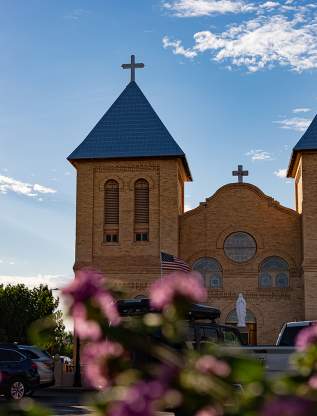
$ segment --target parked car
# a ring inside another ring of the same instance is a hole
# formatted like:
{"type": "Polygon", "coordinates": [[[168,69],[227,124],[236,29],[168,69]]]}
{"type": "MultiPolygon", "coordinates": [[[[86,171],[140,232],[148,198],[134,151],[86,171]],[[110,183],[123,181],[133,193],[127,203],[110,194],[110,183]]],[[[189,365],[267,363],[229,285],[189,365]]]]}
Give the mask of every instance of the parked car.
{"type": "Polygon", "coordinates": [[[51,386],[55,384],[54,369],[54,360],[46,351],[42,350],[36,346],[24,345],[17,345],[18,349],[27,357],[32,360],[32,362],[36,364],[40,378],[40,387],[47,387],[51,386]]]}
{"type": "Polygon", "coordinates": [[[277,338],[275,345],[247,346],[242,348],[243,351],[262,362],[265,368],[267,375],[271,377],[274,377],[283,373],[291,373],[295,370],[289,357],[296,351],[295,345],[297,336],[301,330],[310,326],[317,324],[317,321],[296,321],[292,322],[284,323],[277,338]]]}
{"type": "Polygon", "coordinates": [[[72,365],[73,362],[72,359],[66,356],[59,356],[60,361],[64,364],[71,365],[72,365]]]}
{"type": "Polygon", "coordinates": [[[20,352],[14,345],[6,344],[0,344],[0,394],[4,394],[8,399],[19,400],[23,398],[29,391],[34,390],[39,386],[40,379],[36,364],[20,352]]]}
{"type": "Polygon", "coordinates": [[[303,329],[313,325],[317,325],[317,321],[296,321],[294,322],[289,322],[284,324],[278,336],[276,344],[278,346],[290,347],[294,347],[295,346],[296,338],[300,331],[303,329]]]}

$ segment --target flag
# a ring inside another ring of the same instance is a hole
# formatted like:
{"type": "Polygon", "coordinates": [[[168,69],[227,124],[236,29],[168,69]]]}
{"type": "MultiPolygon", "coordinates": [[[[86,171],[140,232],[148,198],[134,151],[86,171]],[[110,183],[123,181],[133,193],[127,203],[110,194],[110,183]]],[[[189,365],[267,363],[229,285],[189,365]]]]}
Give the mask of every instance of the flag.
{"type": "Polygon", "coordinates": [[[190,272],[191,270],[190,266],[184,261],[181,259],[175,256],[162,252],[161,253],[161,267],[162,275],[165,275],[171,273],[175,271],[190,272]]]}

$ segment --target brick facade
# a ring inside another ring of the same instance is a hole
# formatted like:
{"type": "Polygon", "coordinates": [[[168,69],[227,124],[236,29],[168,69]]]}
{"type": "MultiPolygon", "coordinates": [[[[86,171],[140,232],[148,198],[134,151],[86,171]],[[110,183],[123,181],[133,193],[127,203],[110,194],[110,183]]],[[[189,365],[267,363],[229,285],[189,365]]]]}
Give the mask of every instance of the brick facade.
{"type": "MultiPolygon", "coordinates": [[[[83,161],[74,162],[77,172],[77,216],[75,269],[87,265],[92,265],[102,270],[119,287],[124,289],[129,297],[147,293],[149,283],[160,276],[160,251],[164,251],[181,257],[190,264],[202,257],[216,258],[221,265],[224,285],[218,289],[208,289],[208,303],[222,310],[221,322],[225,322],[228,314],[234,309],[235,301],[239,293],[243,293],[249,309],[256,318],[258,343],[273,343],[283,322],[317,316],[315,309],[317,270],[313,256],[314,250],[314,222],[312,215],[316,207],[317,195],[311,198],[312,204],[304,208],[308,215],[301,214],[301,207],[296,211],[283,207],[251,184],[227,184],[193,210],[183,213],[184,195],[183,186],[186,176],[182,163],[178,158],[156,158],[158,159],[83,161]],[[120,184],[120,208],[119,243],[103,243],[104,193],[104,183],[113,178],[120,184]],[[150,184],[150,209],[149,242],[134,242],[134,182],[142,177],[150,184]],[[259,268],[262,261],[269,256],[280,256],[289,263],[290,283],[288,288],[259,288],[259,268]],[[253,236],[257,246],[256,255],[249,261],[239,264],[229,259],[223,251],[224,239],[234,231],[244,231],[253,236]],[[305,275],[307,280],[305,288],[302,273],[302,250],[307,253],[304,264],[305,275]],[[302,230],[307,237],[302,244],[302,230]]],[[[308,156],[303,165],[310,171],[312,162],[308,156]]],[[[297,190],[296,194],[302,199],[302,190],[297,190]]],[[[295,181],[301,184],[302,180],[295,181]]]]}
{"type": "Polygon", "coordinates": [[[77,203],[76,252],[75,269],[88,265],[93,265],[106,273],[108,277],[120,287],[127,290],[129,296],[135,296],[147,292],[148,283],[152,280],[160,277],[160,250],[177,255],[179,250],[179,228],[180,216],[183,211],[183,183],[186,176],[182,163],[178,159],[163,159],[125,160],[83,161],[74,163],[77,170],[77,203]],[[119,204],[120,210],[119,219],[119,243],[103,243],[104,193],[104,183],[110,179],[114,179],[119,183],[120,195],[119,204]],[[149,222],[149,241],[134,241],[134,182],[140,178],[146,179],[150,185],[149,222]]]}
{"type": "Polygon", "coordinates": [[[295,178],[296,192],[296,206],[299,213],[301,213],[302,235],[302,249],[303,257],[302,261],[303,277],[305,284],[305,319],[317,319],[317,178],[316,174],[317,168],[317,156],[316,152],[303,152],[299,157],[295,178]]]}

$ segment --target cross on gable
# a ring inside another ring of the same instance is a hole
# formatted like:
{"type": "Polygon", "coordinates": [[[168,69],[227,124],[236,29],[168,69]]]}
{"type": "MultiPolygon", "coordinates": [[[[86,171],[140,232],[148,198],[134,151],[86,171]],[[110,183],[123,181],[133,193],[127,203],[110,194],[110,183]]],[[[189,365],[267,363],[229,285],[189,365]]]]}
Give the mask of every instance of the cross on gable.
{"type": "Polygon", "coordinates": [[[144,64],[142,63],[136,63],[135,60],[135,55],[131,55],[131,63],[129,64],[123,64],[120,66],[124,69],[131,69],[131,82],[134,81],[135,81],[135,69],[138,68],[144,68],[144,64]]]}
{"type": "Polygon", "coordinates": [[[247,170],[243,170],[243,166],[242,165],[238,165],[238,170],[236,171],[232,171],[232,175],[234,176],[238,176],[238,183],[243,183],[243,177],[249,175],[249,172],[247,170]]]}

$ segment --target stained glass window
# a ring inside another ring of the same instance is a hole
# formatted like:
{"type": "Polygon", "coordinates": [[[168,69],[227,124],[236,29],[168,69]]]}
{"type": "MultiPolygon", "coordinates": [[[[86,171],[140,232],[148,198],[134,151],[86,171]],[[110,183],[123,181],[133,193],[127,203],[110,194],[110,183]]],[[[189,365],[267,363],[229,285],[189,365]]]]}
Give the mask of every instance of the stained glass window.
{"type": "Polygon", "coordinates": [[[284,288],[289,287],[289,267],[287,262],[282,258],[277,256],[273,256],[268,258],[263,261],[260,267],[259,286],[264,288],[266,287],[270,287],[274,286],[280,288],[284,288]]]}
{"type": "Polygon", "coordinates": [[[276,287],[283,288],[288,287],[289,285],[289,279],[288,274],[287,272],[277,273],[275,280],[276,287]]]}
{"type": "Polygon", "coordinates": [[[236,232],[229,235],[226,239],[224,243],[224,250],[227,257],[236,262],[240,263],[245,262],[253,258],[256,253],[256,243],[254,238],[249,234],[245,232],[236,232]]]}
{"type": "Polygon", "coordinates": [[[205,287],[210,288],[218,288],[222,287],[222,269],[220,263],[214,258],[205,257],[197,260],[193,265],[192,269],[198,272],[202,275],[204,281],[205,287]]]}
{"type": "Polygon", "coordinates": [[[273,282],[272,277],[269,272],[263,272],[260,274],[259,281],[259,286],[263,288],[267,288],[272,287],[273,282]]]}

